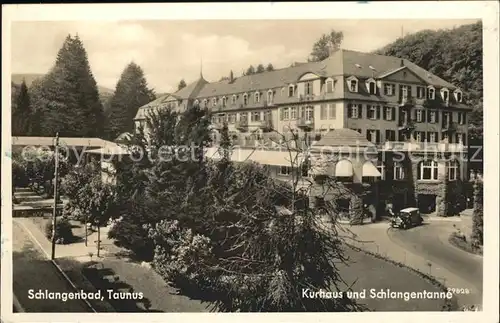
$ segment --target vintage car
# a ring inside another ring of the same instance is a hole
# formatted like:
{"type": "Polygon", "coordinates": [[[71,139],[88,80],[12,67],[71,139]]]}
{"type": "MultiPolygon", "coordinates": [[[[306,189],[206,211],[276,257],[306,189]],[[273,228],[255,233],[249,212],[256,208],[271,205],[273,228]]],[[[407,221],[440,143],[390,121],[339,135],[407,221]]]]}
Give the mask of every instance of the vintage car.
{"type": "Polygon", "coordinates": [[[419,209],[414,207],[409,207],[411,208],[406,208],[399,211],[391,220],[391,227],[397,228],[408,229],[415,226],[421,225],[423,222],[423,218],[421,217],[419,209]]]}

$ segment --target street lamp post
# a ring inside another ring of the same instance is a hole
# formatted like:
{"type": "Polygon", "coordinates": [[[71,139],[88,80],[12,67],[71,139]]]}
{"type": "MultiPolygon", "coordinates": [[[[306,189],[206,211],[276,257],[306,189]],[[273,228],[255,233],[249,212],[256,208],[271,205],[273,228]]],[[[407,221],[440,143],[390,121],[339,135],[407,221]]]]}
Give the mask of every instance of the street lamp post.
{"type": "Polygon", "coordinates": [[[53,225],[52,232],[52,242],[51,259],[54,260],[55,258],[56,233],[56,219],[57,213],[58,191],[58,169],[59,165],[58,155],[59,137],[59,133],[56,133],[55,144],[55,151],[54,156],[55,160],[54,183],[54,199],[53,212],[52,227],[53,225]]]}

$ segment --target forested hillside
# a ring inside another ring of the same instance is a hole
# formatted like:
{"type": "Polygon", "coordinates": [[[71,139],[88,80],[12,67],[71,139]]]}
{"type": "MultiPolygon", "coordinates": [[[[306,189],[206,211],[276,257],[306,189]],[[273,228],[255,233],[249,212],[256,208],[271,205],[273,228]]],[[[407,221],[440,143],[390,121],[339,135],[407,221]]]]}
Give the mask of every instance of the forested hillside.
{"type": "Polygon", "coordinates": [[[465,93],[467,101],[474,109],[470,126],[470,138],[474,141],[482,141],[483,128],[482,130],[483,93],[482,26],[481,21],[473,24],[465,25],[452,29],[435,31],[427,30],[408,35],[376,51],[375,53],[405,58],[438,76],[460,87],[465,93]]]}

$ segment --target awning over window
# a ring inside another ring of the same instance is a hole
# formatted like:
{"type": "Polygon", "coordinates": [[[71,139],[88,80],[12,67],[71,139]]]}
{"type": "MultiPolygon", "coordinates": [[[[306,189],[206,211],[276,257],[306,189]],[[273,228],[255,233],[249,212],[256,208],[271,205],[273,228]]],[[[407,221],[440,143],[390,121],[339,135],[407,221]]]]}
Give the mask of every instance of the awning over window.
{"type": "Polygon", "coordinates": [[[365,177],[381,177],[381,173],[379,171],[372,162],[368,161],[363,164],[362,172],[362,176],[365,177]]]}
{"type": "Polygon", "coordinates": [[[337,162],[335,168],[335,176],[338,177],[349,177],[353,176],[353,168],[352,163],[348,160],[342,159],[337,162]]]}

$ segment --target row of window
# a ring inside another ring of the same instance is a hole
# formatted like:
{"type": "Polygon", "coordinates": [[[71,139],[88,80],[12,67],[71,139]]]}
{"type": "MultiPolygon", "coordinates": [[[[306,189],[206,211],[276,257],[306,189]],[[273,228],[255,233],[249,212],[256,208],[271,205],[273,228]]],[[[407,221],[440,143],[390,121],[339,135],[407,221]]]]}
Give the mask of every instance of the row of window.
{"type": "Polygon", "coordinates": [[[220,123],[227,122],[231,124],[235,123],[238,121],[242,122],[247,121],[250,114],[250,121],[255,122],[263,121],[267,120],[271,120],[271,111],[265,111],[263,112],[257,111],[253,112],[227,113],[222,113],[212,116],[212,123],[220,123]]]}
{"type": "MultiPolygon", "coordinates": [[[[278,175],[281,176],[289,176],[292,174],[293,168],[289,166],[280,166],[278,170],[278,175]]],[[[301,170],[301,176],[304,177],[309,177],[309,169],[306,167],[302,167],[301,170]]]]}
{"type": "MultiPolygon", "coordinates": [[[[440,140],[448,139],[450,143],[461,143],[465,144],[466,140],[466,134],[462,133],[455,133],[451,139],[447,133],[434,132],[414,131],[413,133],[413,137],[416,141],[421,142],[437,143],[440,140]]],[[[384,141],[381,137],[381,131],[377,129],[366,129],[366,136],[367,140],[371,142],[376,144],[380,143],[384,141]]],[[[402,141],[405,139],[402,134],[397,135],[397,130],[385,130],[385,141],[402,141]]],[[[351,129],[358,132],[362,134],[362,129],[351,129]]]]}
{"type": "Polygon", "coordinates": [[[288,107],[280,108],[280,120],[283,121],[296,120],[300,118],[305,120],[310,121],[314,120],[314,107],[312,106],[301,106],[297,107],[288,107]]]}
{"type": "MultiPolygon", "coordinates": [[[[417,180],[438,180],[438,163],[433,160],[426,160],[421,162],[417,166],[417,180]]],[[[448,170],[448,180],[453,181],[460,179],[460,165],[458,161],[454,160],[453,161],[447,162],[446,166],[448,170]]],[[[395,163],[393,169],[393,180],[405,180],[408,178],[408,174],[406,174],[404,166],[400,163],[395,163]]],[[[378,163],[377,167],[380,172],[382,176],[381,180],[384,180],[386,175],[387,175],[384,163],[378,163]]]]}
{"type": "MultiPolygon", "coordinates": [[[[216,106],[220,103],[223,107],[227,106],[228,97],[224,96],[221,98],[215,97],[211,99],[212,106],[216,106]]],[[[313,81],[304,82],[304,95],[313,95],[313,81]]],[[[328,79],[325,83],[325,93],[332,93],[334,90],[334,80],[328,79]]],[[[288,97],[292,97],[296,94],[297,86],[293,84],[290,84],[287,91],[288,97]]],[[[267,91],[267,102],[272,103],[274,98],[276,94],[276,90],[271,90],[271,89],[267,91]]],[[[253,95],[253,103],[260,103],[262,99],[262,94],[260,91],[256,91],[253,95]]],[[[249,103],[249,99],[250,95],[247,93],[243,93],[243,104],[246,105],[249,103]]],[[[231,103],[235,105],[239,98],[239,94],[233,94],[231,97],[231,103]]],[[[204,107],[209,107],[209,99],[205,98],[202,102],[204,107]]],[[[285,96],[285,88],[281,88],[281,96],[285,96]]],[[[196,99],[195,104],[200,104],[200,100],[196,99]]]]}
{"type": "MultiPolygon", "coordinates": [[[[366,105],[366,118],[374,120],[382,119],[388,121],[392,121],[396,120],[396,108],[384,106],[366,105]]],[[[418,122],[439,123],[439,111],[434,110],[414,109],[412,119],[418,122]]],[[[460,112],[455,113],[451,112],[442,112],[443,120],[443,124],[448,124],[456,119],[458,124],[462,125],[466,124],[466,112],[460,112]]],[[[355,119],[363,118],[363,105],[359,104],[348,104],[348,117],[355,119]]],[[[409,120],[407,110],[401,110],[401,120],[409,120]]]]}
{"type": "MultiPolygon", "coordinates": [[[[417,166],[417,180],[438,180],[438,163],[433,160],[426,160],[421,162],[417,166]]],[[[446,163],[446,165],[448,172],[448,181],[454,181],[460,179],[460,165],[458,161],[454,160],[446,163]]],[[[395,163],[392,170],[392,180],[407,180],[409,174],[406,174],[405,167],[400,163],[395,163]]],[[[278,175],[283,176],[291,176],[293,168],[289,166],[280,166],[278,170],[278,175]]],[[[376,167],[382,175],[381,180],[385,180],[387,174],[386,167],[383,163],[379,162],[376,167]]],[[[301,176],[305,177],[309,177],[309,170],[305,167],[301,169],[301,176]]]]}
{"type": "MultiPolygon", "coordinates": [[[[416,92],[417,90],[416,97],[418,99],[426,99],[435,100],[436,90],[433,86],[428,86],[427,88],[423,86],[416,86],[416,92]]],[[[412,97],[412,92],[411,94],[412,87],[409,85],[403,85],[399,84],[399,92],[400,98],[405,99],[412,97]]],[[[383,94],[387,96],[396,96],[396,84],[392,83],[384,83],[383,88],[383,94]]],[[[347,79],[348,83],[349,91],[357,93],[359,89],[359,80],[352,76],[347,79]]],[[[376,83],[374,79],[370,79],[366,81],[366,87],[369,94],[377,95],[377,87],[376,83]]],[[[446,88],[442,88],[440,92],[442,100],[446,102],[449,101],[449,93],[450,91],[446,88]]],[[[458,102],[462,102],[463,96],[462,92],[458,90],[454,91],[455,100],[458,102]]]]}

